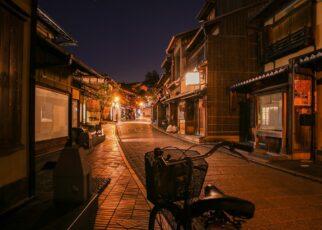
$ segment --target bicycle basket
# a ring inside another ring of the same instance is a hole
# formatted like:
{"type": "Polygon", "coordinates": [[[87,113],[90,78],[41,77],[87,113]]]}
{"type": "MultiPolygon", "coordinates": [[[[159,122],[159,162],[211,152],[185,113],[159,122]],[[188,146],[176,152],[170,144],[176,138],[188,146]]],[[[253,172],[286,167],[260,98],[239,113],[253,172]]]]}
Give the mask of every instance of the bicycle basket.
{"type": "MultiPolygon", "coordinates": [[[[207,172],[208,166],[207,162],[203,159],[193,161],[193,167],[191,181],[188,181],[189,166],[187,162],[174,164],[169,166],[162,164],[160,159],[154,157],[154,151],[145,154],[145,161],[146,183],[148,200],[155,204],[158,203],[173,202],[199,197],[204,181],[207,172]],[[187,183],[189,184],[189,190],[187,194],[185,191],[187,183]]],[[[165,159],[169,156],[172,161],[178,159],[183,156],[181,151],[177,149],[165,149],[163,155],[165,159]]],[[[184,154],[187,156],[195,156],[200,154],[197,151],[189,150],[184,154]]]]}

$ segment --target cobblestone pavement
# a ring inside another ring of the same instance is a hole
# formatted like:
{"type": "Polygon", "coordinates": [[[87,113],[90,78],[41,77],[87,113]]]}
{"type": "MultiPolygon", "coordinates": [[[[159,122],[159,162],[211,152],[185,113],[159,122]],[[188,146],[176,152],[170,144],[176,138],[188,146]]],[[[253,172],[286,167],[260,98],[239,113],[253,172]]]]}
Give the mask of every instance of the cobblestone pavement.
{"type": "Polygon", "coordinates": [[[99,199],[99,207],[95,222],[95,229],[148,229],[148,224],[149,208],[148,203],[135,180],[123,160],[115,134],[115,125],[111,124],[107,124],[104,129],[106,136],[106,141],[98,146],[96,148],[93,153],[88,156],[92,167],[93,177],[111,178],[111,182],[100,196],[99,199]]]}
{"type": "MultiPolygon", "coordinates": [[[[256,207],[255,217],[243,226],[247,229],[322,229],[322,184],[253,163],[249,163],[240,159],[221,152],[208,158],[209,168],[205,184],[210,183],[214,184],[220,188],[228,194],[250,200],[255,203],[256,207]]],[[[191,144],[167,135],[153,129],[150,125],[136,122],[130,122],[118,124],[118,133],[122,141],[122,147],[128,160],[143,183],[145,182],[144,175],[144,153],[156,147],[174,146],[182,148],[190,146],[191,144]]]]}

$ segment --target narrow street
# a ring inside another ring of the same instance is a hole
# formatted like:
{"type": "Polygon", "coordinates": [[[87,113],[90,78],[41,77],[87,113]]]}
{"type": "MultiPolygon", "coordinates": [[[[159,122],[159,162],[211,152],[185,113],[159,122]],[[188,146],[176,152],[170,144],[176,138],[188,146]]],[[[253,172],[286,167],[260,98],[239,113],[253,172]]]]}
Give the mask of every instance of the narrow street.
{"type": "MultiPolygon", "coordinates": [[[[246,162],[238,158],[223,153],[219,153],[208,158],[209,168],[205,184],[211,183],[216,185],[228,194],[250,200],[255,203],[256,207],[255,217],[245,225],[245,228],[254,229],[322,229],[322,184],[298,177],[263,166],[246,162]]],[[[157,147],[173,146],[183,148],[190,146],[190,144],[162,133],[152,128],[148,123],[138,122],[127,122],[118,124],[118,134],[121,140],[121,144],[126,156],[142,183],[145,183],[144,174],[144,154],[148,151],[152,150],[157,147]]]]}
{"type": "Polygon", "coordinates": [[[205,228],[240,229],[322,229],[322,0],[193,0],[90,1],[0,0],[0,230],[11,229],[99,230],[104,229],[173,229],[201,230],[205,228]],[[209,152],[210,146],[193,143],[215,143],[223,141],[213,147],[226,146],[206,159],[208,165],[198,157],[190,164],[195,152],[185,151],[193,147],[202,154],[209,152]],[[248,159],[228,152],[238,148],[247,152],[248,159]],[[173,147],[170,154],[153,149],[173,147]],[[145,153],[153,153],[149,157],[145,174],[145,153]],[[170,155],[182,152],[178,161],[170,155]],[[195,197],[187,202],[188,195],[195,197]]]}
{"type": "Polygon", "coordinates": [[[149,208],[148,203],[139,187],[122,158],[122,155],[115,134],[115,124],[108,124],[104,126],[104,131],[107,136],[105,142],[98,146],[93,153],[88,156],[92,166],[93,177],[107,177],[111,178],[111,182],[99,197],[98,212],[96,216],[94,228],[97,229],[147,229],[148,227],[149,208]]]}

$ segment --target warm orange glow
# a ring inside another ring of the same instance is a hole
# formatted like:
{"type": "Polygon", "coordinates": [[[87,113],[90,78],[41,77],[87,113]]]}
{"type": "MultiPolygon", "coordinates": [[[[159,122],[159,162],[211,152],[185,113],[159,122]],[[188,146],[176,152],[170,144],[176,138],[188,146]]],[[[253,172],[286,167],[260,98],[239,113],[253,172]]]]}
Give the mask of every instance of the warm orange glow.
{"type": "Polygon", "coordinates": [[[187,72],[185,76],[186,84],[187,85],[196,85],[200,84],[200,76],[198,70],[195,68],[196,69],[192,72],[187,72]]]}
{"type": "Polygon", "coordinates": [[[120,97],[119,96],[115,96],[114,98],[114,102],[118,103],[120,101],[120,97]]]}

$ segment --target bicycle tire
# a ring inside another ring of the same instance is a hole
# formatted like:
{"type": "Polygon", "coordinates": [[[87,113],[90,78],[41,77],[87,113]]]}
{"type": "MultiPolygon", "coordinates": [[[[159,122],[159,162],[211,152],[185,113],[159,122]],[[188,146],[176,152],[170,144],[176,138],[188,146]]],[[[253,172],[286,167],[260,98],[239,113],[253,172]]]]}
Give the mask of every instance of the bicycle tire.
{"type": "Polygon", "coordinates": [[[155,206],[152,210],[150,214],[149,221],[149,230],[184,230],[184,226],[180,222],[180,218],[177,209],[173,207],[157,206],[155,206]]]}

